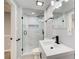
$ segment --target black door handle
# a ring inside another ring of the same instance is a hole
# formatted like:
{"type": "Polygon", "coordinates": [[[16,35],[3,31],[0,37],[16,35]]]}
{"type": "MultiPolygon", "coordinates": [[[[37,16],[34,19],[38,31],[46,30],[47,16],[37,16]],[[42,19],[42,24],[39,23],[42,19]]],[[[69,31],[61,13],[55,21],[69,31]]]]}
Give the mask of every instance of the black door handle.
{"type": "Polygon", "coordinates": [[[13,38],[10,38],[11,41],[13,38]]]}
{"type": "Polygon", "coordinates": [[[21,39],[19,38],[15,41],[19,41],[21,39]]]}

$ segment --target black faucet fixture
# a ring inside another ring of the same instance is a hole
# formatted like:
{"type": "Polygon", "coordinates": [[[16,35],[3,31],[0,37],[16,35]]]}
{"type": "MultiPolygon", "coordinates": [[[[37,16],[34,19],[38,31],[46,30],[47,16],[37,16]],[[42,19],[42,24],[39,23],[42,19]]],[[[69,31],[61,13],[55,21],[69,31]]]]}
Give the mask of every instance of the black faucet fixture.
{"type": "Polygon", "coordinates": [[[59,41],[59,36],[55,36],[57,37],[53,37],[52,39],[56,38],[56,39],[55,43],[60,44],[59,41]]]}

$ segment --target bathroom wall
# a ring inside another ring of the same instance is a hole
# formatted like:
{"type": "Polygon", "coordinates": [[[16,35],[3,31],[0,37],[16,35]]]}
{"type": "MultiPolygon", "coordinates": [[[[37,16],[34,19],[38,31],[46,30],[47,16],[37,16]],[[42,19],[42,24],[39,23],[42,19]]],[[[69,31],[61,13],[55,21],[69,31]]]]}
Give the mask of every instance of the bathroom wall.
{"type": "Polygon", "coordinates": [[[21,52],[22,46],[22,18],[21,20],[22,14],[22,8],[16,4],[14,4],[16,3],[12,1],[11,10],[11,38],[12,36],[11,45],[11,59],[21,59],[22,51],[21,52]],[[18,41],[16,40],[21,39],[18,41]]]}
{"type": "MultiPolygon", "coordinates": [[[[69,46],[70,47],[75,49],[75,32],[74,31],[76,30],[73,29],[72,33],[69,33],[68,31],[68,27],[69,21],[68,16],[74,12],[73,9],[72,11],[68,11],[70,12],[64,14],[60,17],[58,19],[50,20],[46,23],[46,21],[44,24],[45,28],[44,26],[45,30],[45,38],[51,38],[57,35],[59,35],[59,38],[61,42],[69,46]],[[64,19],[64,23],[63,21],[64,19]]],[[[44,16],[45,16],[44,19],[45,20],[50,17],[46,15],[51,15],[50,14],[50,12],[53,12],[50,10],[51,11],[47,13],[47,11],[45,11],[44,16]],[[48,13],[49,13],[49,14],[48,14],[48,13]]],[[[52,9],[53,11],[53,7],[52,9]]],[[[50,8],[49,7],[49,9],[50,9],[50,8]]]]}
{"type": "MultiPolygon", "coordinates": [[[[55,9],[55,7],[49,6],[44,12],[44,21],[46,21],[48,18],[53,17],[53,14],[52,14],[55,9]]],[[[50,36],[51,33],[52,35],[51,26],[51,25],[47,27],[47,23],[45,22],[44,23],[44,37],[47,38],[48,38],[48,34],[50,36]],[[48,33],[48,31],[49,31],[49,32],[48,33]]],[[[52,24],[52,23],[53,22],[49,23],[52,24]]]]}
{"type": "MultiPolygon", "coordinates": [[[[64,19],[66,22],[66,27],[67,25],[66,29],[65,29],[61,31],[60,29],[59,34],[60,38],[61,42],[62,42],[72,48],[75,49],[75,26],[74,28],[75,24],[74,23],[76,22],[73,22],[72,26],[73,26],[72,30],[73,31],[69,32],[69,19],[70,21],[69,16],[70,15],[75,11],[71,11],[67,13],[63,16],[65,16],[64,19]]],[[[73,20],[75,21],[75,17],[73,20]]]]}
{"type": "Polygon", "coordinates": [[[16,40],[21,39],[18,41],[16,41],[16,47],[17,45],[16,49],[17,47],[17,53],[16,51],[17,55],[17,59],[21,59],[22,53],[21,48],[22,50],[22,18],[21,20],[22,14],[22,8],[18,6],[17,7],[17,11],[16,24],[16,28],[17,26],[16,31],[16,36],[17,36],[16,40]]]}
{"type": "MultiPolygon", "coordinates": [[[[75,11],[69,11],[68,13],[64,14],[60,17],[56,19],[50,20],[46,23],[45,21],[44,24],[44,28],[45,34],[45,38],[51,38],[57,35],[59,35],[59,38],[60,42],[61,42],[66,45],[74,49],[75,49],[75,29],[74,28],[76,27],[73,28],[71,34],[69,31],[68,33],[69,23],[69,18],[70,20],[69,15],[73,13],[75,11]],[[63,21],[64,19],[64,23],[63,21]]],[[[46,15],[49,15],[50,15],[50,12],[47,13],[49,14],[47,14],[45,10],[44,16],[44,20],[46,20],[46,19],[50,17],[46,15]]],[[[74,59],[74,53],[72,56],[71,54],[71,58],[70,57],[70,56],[68,56],[64,58],[63,56],[63,59],[68,58],[67,59],[74,59]]],[[[74,20],[75,20],[75,19],[74,18],[74,20]]]]}
{"type": "Polygon", "coordinates": [[[7,50],[11,48],[10,46],[11,46],[10,38],[11,32],[11,14],[9,12],[5,12],[4,17],[4,41],[5,45],[4,49],[7,50]]]}

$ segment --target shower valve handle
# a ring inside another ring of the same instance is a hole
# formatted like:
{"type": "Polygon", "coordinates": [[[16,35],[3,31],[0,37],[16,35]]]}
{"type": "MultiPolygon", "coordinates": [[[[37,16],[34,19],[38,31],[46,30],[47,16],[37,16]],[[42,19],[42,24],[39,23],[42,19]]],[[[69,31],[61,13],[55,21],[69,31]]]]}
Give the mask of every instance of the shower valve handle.
{"type": "Polygon", "coordinates": [[[15,41],[19,41],[21,39],[19,38],[15,41]]]}

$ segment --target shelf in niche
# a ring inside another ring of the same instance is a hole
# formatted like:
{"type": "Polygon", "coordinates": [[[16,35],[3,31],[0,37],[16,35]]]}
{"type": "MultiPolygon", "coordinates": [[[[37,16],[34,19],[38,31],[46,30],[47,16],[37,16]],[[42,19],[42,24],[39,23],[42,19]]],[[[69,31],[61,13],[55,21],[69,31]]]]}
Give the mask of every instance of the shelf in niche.
{"type": "Polygon", "coordinates": [[[32,27],[39,27],[39,25],[34,24],[36,25],[32,24],[31,24],[27,26],[32,27]]]}

